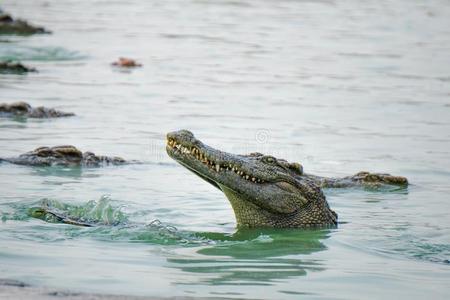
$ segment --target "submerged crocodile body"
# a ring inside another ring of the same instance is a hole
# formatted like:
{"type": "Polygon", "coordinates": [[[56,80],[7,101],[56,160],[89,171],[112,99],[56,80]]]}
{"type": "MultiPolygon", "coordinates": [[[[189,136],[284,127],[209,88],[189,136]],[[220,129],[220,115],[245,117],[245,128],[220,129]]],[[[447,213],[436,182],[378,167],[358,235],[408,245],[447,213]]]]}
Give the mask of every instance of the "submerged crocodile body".
{"type": "Polygon", "coordinates": [[[0,104],[0,116],[15,117],[41,118],[55,118],[72,116],[76,115],[73,113],[65,112],[53,109],[54,108],[47,108],[42,106],[38,107],[33,107],[25,102],[17,102],[9,104],[6,103],[0,104]]]}
{"type": "Polygon", "coordinates": [[[405,177],[365,172],[360,172],[355,175],[342,178],[328,178],[305,174],[302,165],[259,153],[252,153],[248,155],[237,155],[224,152],[205,145],[186,129],[174,132],[168,133],[166,150],[170,157],[223,192],[230,202],[235,214],[238,226],[243,227],[273,227],[277,228],[298,227],[316,227],[333,226],[337,224],[338,216],[329,206],[322,191],[322,187],[376,186],[386,184],[407,186],[408,182],[405,177]]]}
{"type": "Polygon", "coordinates": [[[78,166],[95,167],[105,165],[119,165],[127,163],[123,158],[117,157],[112,157],[97,155],[91,152],[82,152],[74,146],[68,145],[63,146],[47,147],[39,147],[32,151],[25,153],[13,158],[2,158],[0,161],[6,161],[15,164],[33,166],[62,166],[73,167],[78,166]]]}
{"type": "Polygon", "coordinates": [[[6,34],[25,35],[38,34],[47,33],[51,33],[42,27],[34,26],[25,21],[20,19],[16,19],[12,18],[9,14],[5,13],[0,10],[0,34],[6,34]]]}
{"type": "Polygon", "coordinates": [[[6,61],[0,61],[0,74],[23,74],[31,72],[37,72],[36,68],[28,67],[19,62],[15,62],[10,60],[6,61]]]}

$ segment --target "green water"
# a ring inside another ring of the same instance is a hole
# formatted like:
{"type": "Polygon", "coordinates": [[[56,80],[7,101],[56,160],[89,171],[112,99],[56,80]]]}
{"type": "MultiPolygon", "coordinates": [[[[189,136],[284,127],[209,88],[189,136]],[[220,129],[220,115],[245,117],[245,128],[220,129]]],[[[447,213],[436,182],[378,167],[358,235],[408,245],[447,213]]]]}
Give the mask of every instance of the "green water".
{"type": "Polygon", "coordinates": [[[77,117],[49,120],[0,118],[0,157],[14,156],[44,145],[73,144],[85,151],[137,160],[143,164],[98,168],[34,168],[1,163],[0,173],[0,278],[17,279],[36,286],[103,293],[154,296],[179,296],[266,299],[449,299],[450,274],[450,182],[450,25],[450,5],[445,1],[383,1],[379,2],[289,1],[47,1],[1,1],[1,8],[51,30],[54,34],[24,37],[0,36],[0,59],[18,59],[40,71],[29,75],[0,75],[0,102],[26,101],[35,106],[42,105],[76,113],[77,117]],[[164,149],[166,131],[188,128],[209,145],[234,153],[262,152],[302,163],[307,173],[339,177],[365,170],[406,176],[412,184],[406,189],[337,189],[324,191],[331,207],[339,214],[339,227],[325,230],[236,230],[233,212],[224,195],[168,158],[164,149]],[[69,215],[111,225],[80,227],[29,217],[30,209],[44,202],[69,215]],[[131,56],[143,64],[142,68],[125,72],[112,68],[109,64],[120,56],[131,56]]]}

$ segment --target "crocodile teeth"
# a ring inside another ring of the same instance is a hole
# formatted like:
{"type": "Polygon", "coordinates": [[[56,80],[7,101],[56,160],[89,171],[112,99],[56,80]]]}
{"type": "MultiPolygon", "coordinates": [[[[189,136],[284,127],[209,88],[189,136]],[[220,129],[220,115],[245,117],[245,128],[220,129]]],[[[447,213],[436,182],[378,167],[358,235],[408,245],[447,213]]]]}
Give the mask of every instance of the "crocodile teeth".
{"type": "Polygon", "coordinates": [[[178,143],[172,139],[167,140],[167,145],[179,152],[186,155],[189,154],[213,170],[217,172],[221,172],[222,170],[231,171],[235,173],[244,179],[249,180],[255,183],[264,183],[264,180],[248,175],[241,171],[237,165],[227,164],[221,165],[213,160],[208,158],[205,153],[204,153],[199,149],[194,146],[184,146],[178,143]]]}

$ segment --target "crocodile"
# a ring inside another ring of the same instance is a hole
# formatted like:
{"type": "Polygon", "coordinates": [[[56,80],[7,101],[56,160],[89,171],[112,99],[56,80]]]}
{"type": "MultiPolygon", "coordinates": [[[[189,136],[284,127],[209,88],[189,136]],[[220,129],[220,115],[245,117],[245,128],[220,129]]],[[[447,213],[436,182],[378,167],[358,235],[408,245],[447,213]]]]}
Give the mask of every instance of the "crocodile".
{"type": "Polygon", "coordinates": [[[59,209],[52,208],[44,205],[39,207],[31,207],[28,211],[28,215],[34,218],[43,220],[50,223],[61,223],[80,226],[85,227],[93,227],[99,225],[99,223],[96,223],[82,220],[81,218],[74,218],[69,216],[68,214],[58,210],[59,209]]]}
{"type": "Polygon", "coordinates": [[[19,62],[15,62],[11,60],[7,60],[5,61],[0,61],[0,74],[15,74],[19,75],[31,72],[37,72],[36,68],[28,67],[19,62]]]}
{"type": "Polygon", "coordinates": [[[408,181],[405,177],[379,173],[360,172],[355,175],[341,178],[328,178],[304,173],[302,165],[259,153],[251,153],[247,155],[236,155],[215,149],[201,142],[188,129],[168,133],[166,149],[168,155],[183,166],[223,192],[228,199],[234,212],[238,227],[266,227],[279,228],[324,227],[337,226],[338,216],[329,206],[322,189],[328,187],[368,186],[373,187],[384,185],[408,186],[408,181]]]}
{"type": "Polygon", "coordinates": [[[52,108],[48,108],[41,106],[37,107],[33,107],[29,104],[21,101],[22,102],[15,102],[10,104],[4,103],[0,104],[0,116],[15,117],[41,118],[55,118],[72,116],[76,115],[73,113],[60,111],[52,108]]]}
{"type": "Polygon", "coordinates": [[[42,27],[32,25],[25,21],[20,19],[15,19],[9,14],[5,13],[0,10],[0,34],[6,34],[10,35],[11,34],[20,35],[43,34],[49,33],[51,32],[42,27]]]}
{"type": "Polygon", "coordinates": [[[129,162],[120,157],[113,157],[98,155],[88,151],[84,153],[72,145],[62,145],[64,146],[46,147],[39,147],[32,151],[27,152],[16,157],[8,158],[0,158],[0,163],[2,160],[7,162],[20,165],[35,166],[56,166],[75,167],[79,166],[88,167],[96,167],[106,165],[121,165],[129,162]]]}

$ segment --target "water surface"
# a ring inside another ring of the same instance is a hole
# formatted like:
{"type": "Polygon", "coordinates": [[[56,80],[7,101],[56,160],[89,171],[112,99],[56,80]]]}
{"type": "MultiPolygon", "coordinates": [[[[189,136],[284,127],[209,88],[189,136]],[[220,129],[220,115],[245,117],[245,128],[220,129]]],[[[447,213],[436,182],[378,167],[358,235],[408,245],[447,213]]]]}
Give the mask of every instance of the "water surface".
{"type": "Polygon", "coordinates": [[[399,299],[449,299],[450,249],[450,182],[450,7],[447,1],[346,1],[112,1],[3,0],[1,8],[51,30],[54,34],[27,37],[1,36],[0,59],[17,59],[38,69],[40,73],[25,75],[0,75],[0,102],[25,101],[76,113],[77,117],[53,120],[0,119],[0,156],[14,156],[43,145],[74,144],[82,150],[140,160],[143,164],[89,169],[41,168],[0,164],[0,277],[20,280],[36,285],[90,292],[155,296],[208,296],[251,299],[362,299],[399,299]],[[233,212],[224,195],[169,159],[164,150],[164,133],[181,128],[189,129],[208,144],[232,152],[243,153],[259,151],[302,163],[308,173],[341,177],[364,170],[408,176],[410,188],[379,191],[358,189],[326,191],[327,199],[342,223],[334,230],[236,230],[233,212]],[[86,228],[50,223],[28,217],[26,211],[44,200],[100,218],[116,217],[120,225],[86,228]],[[131,71],[119,71],[108,64],[120,56],[134,57],[145,66],[131,71]]]}

